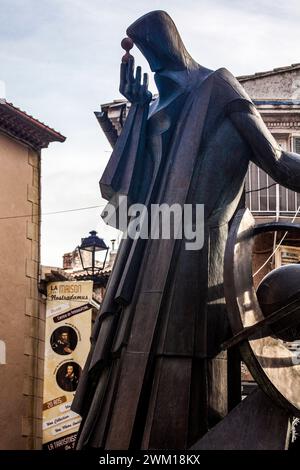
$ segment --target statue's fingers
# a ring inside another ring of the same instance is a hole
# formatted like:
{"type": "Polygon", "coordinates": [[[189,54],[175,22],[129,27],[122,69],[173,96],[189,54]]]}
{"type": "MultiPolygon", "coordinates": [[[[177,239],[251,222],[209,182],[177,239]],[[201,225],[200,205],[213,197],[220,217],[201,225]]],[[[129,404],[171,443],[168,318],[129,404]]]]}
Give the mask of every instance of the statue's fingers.
{"type": "Polygon", "coordinates": [[[149,78],[147,73],[144,73],[143,76],[143,87],[145,91],[147,91],[149,82],[149,78]]]}
{"type": "Polygon", "coordinates": [[[130,99],[132,95],[132,84],[130,83],[126,83],[126,86],[125,84],[123,95],[130,101],[132,100],[130,99]]]}
{"type": "Polygon", "coordinates": [[[141,91],[142,99],[146,99],[145,98],[150,101],[151,99],[151,94],[148,90],[148,84],[149,80],[148,75],[149,74],[145,73],[143,75],[143,83],[141,89],[141,91]]]}
{"type": "Polygon", "coordinates": [[[134,82],[133,90],[135,94],[138,94],[140,90],[141,84],[141,68],[139,65],[136,69],[135,81],[134,82]]]}
{"type": "Polygon", "coordinates": [[[120,68],[120,85],[119,90],[122,95],[125,89],[126,82],[127,68],[127,64],[123,62],[122,61],[120,68]]]}
{"type": "Polygon", "coordinates": [[[136,71],[135,81],[139,86],[141,82],[141,70],[142,70],[140,66],[137,66],[136,71]]]}
{"type": "Polygon", "coordinates": [[[127,82],[132,83],[134,80],[134,58],[131,56],[128,61],[127,70],[127,78],[126,76],[127,82]]]}

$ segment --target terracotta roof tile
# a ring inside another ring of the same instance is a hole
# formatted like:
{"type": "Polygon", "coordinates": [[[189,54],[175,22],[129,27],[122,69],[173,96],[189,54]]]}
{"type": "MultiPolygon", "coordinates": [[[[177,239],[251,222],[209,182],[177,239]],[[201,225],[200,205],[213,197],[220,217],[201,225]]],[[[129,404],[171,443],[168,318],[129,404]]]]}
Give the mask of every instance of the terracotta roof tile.
{"type": "Polygon", "coordinates": [[[50,142],[58,141],[63,143],[66,139],[63,135],[32,116],[3,99],[0,99],[0,130],[9,134],[36,149],[46,148],[50,142]]]}

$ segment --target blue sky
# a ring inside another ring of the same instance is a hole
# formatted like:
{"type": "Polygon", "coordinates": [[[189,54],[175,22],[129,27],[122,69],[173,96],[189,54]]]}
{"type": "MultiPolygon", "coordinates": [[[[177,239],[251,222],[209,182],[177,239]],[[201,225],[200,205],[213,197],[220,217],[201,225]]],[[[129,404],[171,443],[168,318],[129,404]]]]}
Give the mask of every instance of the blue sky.
{"type": "MultiPolygon", "coordinates": [[[[122,54],[120,43],[129,24],[149,10],[149,2],[144,0],[119,1],[101,0],[0,0],[0,58],[1,64],[0,79],[6,83],[6,99],[63,133],[68,138],[64,144],[54,143],[42,153],[42,212],[104,204],[100,197],[98,182],[109,157],[111,150],[93,114],[104,103],[120,97],[118,90],[119,65],[122,54]]],[[[164,9],[172,16],[191,55],[202,65],[214,69],[224,66],[237,75],[251,73],[300,62],[300,0],[289,0],[285,2],[236,0],[175,0],[158,1],[152,0],[151,9],[164,9]]],[[[60,266],[63,253],[71,250],[80,242],[80,238],[94,228],[108,241],[116,235],[100,220],[100,209],[65,214],[44,216],[42,220],[42,263],[60,266]]],[[[133,52],[137,62],[147,70],[147,65],[136,47],[133,52]]],[[[149,88],[154,91],[153,80],[149,88]]]]}

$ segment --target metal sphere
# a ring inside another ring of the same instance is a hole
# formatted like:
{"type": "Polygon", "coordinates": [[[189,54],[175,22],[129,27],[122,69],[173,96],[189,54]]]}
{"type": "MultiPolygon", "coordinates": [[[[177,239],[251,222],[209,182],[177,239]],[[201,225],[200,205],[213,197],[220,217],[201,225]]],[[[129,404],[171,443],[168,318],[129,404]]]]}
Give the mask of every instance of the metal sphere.
{"type": "Polygon", "coordinates": [[[132,49],[134,44],[132,40],[132,39],[128,38],[130,37],[125,37],[121,42],[121,46],[124,50],[128,51],[132,49]]]}
{"type": "MultiPolygon", "coordinates": [[[[257,297],[262,311],[265,317],[266,317],[283,307],[287,306],[292,301],[300,300],[300,264],[289,264],[276,269],[266,275],[261,282],[257,290],[257,297]]],[[[275,336],[285,341],[291,342],[300,339],[300,306],[296,311],[275,323],[271,327],[272,332],[273,330],[275,336]],[[298,319],[299,319],[299,323],[297,324],[298,319]]]]}

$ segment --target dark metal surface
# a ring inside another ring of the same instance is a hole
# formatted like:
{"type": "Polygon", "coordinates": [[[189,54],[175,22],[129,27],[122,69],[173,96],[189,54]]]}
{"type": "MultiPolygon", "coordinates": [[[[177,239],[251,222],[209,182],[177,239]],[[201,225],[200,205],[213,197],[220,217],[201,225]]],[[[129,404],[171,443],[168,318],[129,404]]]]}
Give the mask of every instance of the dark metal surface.
{"type": "Polygon", "coordinates": [[[93,251],[104,251],[108,250],[108,246],[105,243],[103,239],[97,236],[97,232],[93,230],[89,232],[90,234],[88,237],[82,238],[80,247],[78,248],[88,251],[92,252],[93,251]]]}
{"type": "Polygon", "coordinates": [[[276,310],[266,316],[266,312],[262,307],[262,303],[258,297],[260,305],[263,313],[266,317],[250,327],[246,327],[241,331],[225,342],[221,345],[222,351],[237,345],[242,341],[244,341],[250,338],[254,340],[256,333],[261,337],[276,334],[277,337],[286,341],[293,341],[299,339],[299,334],[297,326],[299,326],[300,320],[299,316],[300,304],[300,299],[298,298],[278,310],[276,310]],[[296,332],[290,332],[290,328],[295,328],[296,332]]]}
{"type": "Polygon", "coordinates": [[[81,244],[78,249],[83,270],[91,274],[91,278],[96,280],[101,271],[104,269],[108,253],[109,247],[105,243],[103,239],[97,236],[97,232],[93,230],[89,232],[90,234],[89,236],[81,239],[81,244]],[[105,251],[105,256],[103,260],[99,266],[99,260],[96,260],[96,253],[105,251]],[[88,260],[86,260],[85,255],[86,251],[88,255],[88,260]]]}
{"type": "Polygon", "coordinates": [[[79,384],[72,408],[83,416],[77,448],[94,447],[112,449],[145,448],[187,448],[223,417],[239,398],[240,382],[236,373],[239,358],[235,355],[219,354],[221,344],[230,336],[223,289],[223,262],[229,224],[240,203],[249,160],[255,161],[277,181],[289,187],[300,189],[300,160],[282,151],[282,163],[277,146],[244,90],[234,77],[224,68],[212,71],[196,63],[187,52],[172,20],[165,12],[157,11],[145,15],[128,28],[127,33],[148,61],[153,72],[159,94],[151,105],[146,76],[142,77],[141,69],[134,70],[133,59],[121,64],[120,90],[132,104],[121,134],[116,142],[113,153],[100,182],[103,197],[116,207],[118,195],[126,195],[131,203],[180,205],[201,203],[205,205],[205,236],[203,249],[194,251],[185,250],[185,240],[124,240],[120,249],[101,310],[94,327],[91,350],[79,384]]]}
{"type": "Polygon", "coordinates": [[[134,44],[133,43],[132,39],[125,37],[121,42],[121,46],[126,52],[124,56],[122,58],[122,62],[123,62],[127,63],[131,57],[132,59],[133,57],[129,52],[133,47],[134,44]]]}
{"type": "Polygon", "coordinates": [[[290,433],[290,417],[288,413],[277,405],[260,390],[255,390],[247,397],[220,423],[216,426],[194,445],[190,450],[285,450],[288,448],[290,433]]]}
{"type": "Polygon", "coordinates": [[[300,339],[300,264],[291,264],[280,267],[270,272],[262,281],[258,287],[257,292],[258,300],[263,313],[267,319],[273,318],[272,322],[270,325],[271,333],[283,340],[287,342],[292,342],[300,339]],[[287,312],[275,321],[274,316],[286,309],[287,312]]]}
{"type": "MultiPolygon", "coordinates": [[[[255,227],[254,219],[248,209],[239,211],[235,217],[230,231],[226,247],[224,269],[224,283],[225,295],[231,327],[233,334],[233,338],[227,342],[227,346],[239,344],[242,358],[254,378],[260,386],[276,403],[295,415],[300,415],[300,398],[298,393],[300,381],[300,362],[278,336],[274,335],[274,325],[278,325],[280,331],[285,331],[299,320],[299,299],[296,299],[266,318],[262,311],[254,288],[252,274],[252,250],[254,234],[269,230],[276,230],[277,225],[271,224],[265,224],[268,226],[255,227]]],[[[293,230],[300,230],[300,225],[293,225],[293,230]]],[[[287,229],[286,225],[282,223],[282,229],[287,229]]]]}

